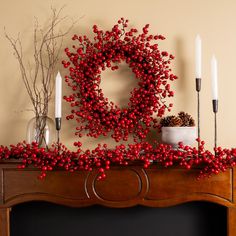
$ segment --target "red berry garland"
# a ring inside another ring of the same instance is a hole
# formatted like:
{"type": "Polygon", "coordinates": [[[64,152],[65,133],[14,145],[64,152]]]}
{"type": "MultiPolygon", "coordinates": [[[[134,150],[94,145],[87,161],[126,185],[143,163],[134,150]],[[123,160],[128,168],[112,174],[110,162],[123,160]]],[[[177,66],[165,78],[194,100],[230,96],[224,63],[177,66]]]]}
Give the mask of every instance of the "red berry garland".
{"type": "Polygon", "coordinates": [[[174,57],[166,52],[161,52],[158,48],[157,41],[166,39],[161,35],[154,35],[148,34],[149,25],[144,26],[142,34],[138,34],[138,30],[133,28],[127,31],[128,21],[121,18],[111,31],[106,31],[100,30],[97,26],[93,26],[93,31],[95,35],[93,41],[89,40],[86,36],[80,36],[74,35],[72,39],[77,42],[73,46],[73,50],[65,49],[66,54],[69,58],[69,61],[63,61],[64,67],[69,69],[69,74],[65,80],[72,89],[74,93],[64,98],[72,107],[71,114],[67,116],[67,119],[75,119],[78,123],[76,129],[76,135],[82,136],[83,131],[87,131],[87,135],[96,138],[101,135],[106,136],[110,131],[112,136],[117,142],[122,139],[127,141],[129,133],[133,135],[135,141],[144,139],[152,126],[156,127],[157,120],[153,116],[155,112],[160,118],[168,108],[169,111],[172,104],[166,104],[165,100],[166,96],[171,97],[175,94],[170,88],[169,82],[177,78],[171,71],[169,67],[170,62],[174,57]],[[106,99],[100,87],[101,77],[101,72],[107,68],[114,70],[119,69],[119,63],[126,62],[139,81],[139,88],[135,88],[131,93],[130,101],[127,109],[122,109],[106,99]]]}
{"type": "Polygon", "coordinates": [[[152,165],[158,165],[166,167],[174,166],[178,165],[188,169],[195,167],[199,170],[199,177],[206,177],[223,172],[236,165],[236,149],[223,149],[220,147],[216,149],[216,156],[204,148],[204,142],[199,141],[199,151],[194,147],[184,146],[181,143],[178,150],[172,149],[170,145],[162,144],[158,144],[152,145],[146,142],[131,144],[127,148],[123,145],[119,145],[114,149],[107,149],[106,143],[102,146],[100,145],[92,151],[88,150],[84,151],[78,148],[77,152],[69,151],[64,145],[60,144],[60,153],[58,153],[58,147],[55,146],[48,150],[38,147],[37,143],[28,144],[24,142],[14,145],[10,145],[10,147],[0,146],[0,160],[5,160],[10,158],[21,159],[21,164],[17,167],[21,168],[25,168],[29,165],[33,165],[42,170],[40,177],[41,179],[45,177],[47,171],[51,171],[55,169],[60,168],[71,172],[83,170],[91,171],[97,167],[100,173],[99,179],[102,179],[106,177],[106,170],[109,170],[111,165],[129,165],[137,161],[142,163],[145,169],[152,165]]]}

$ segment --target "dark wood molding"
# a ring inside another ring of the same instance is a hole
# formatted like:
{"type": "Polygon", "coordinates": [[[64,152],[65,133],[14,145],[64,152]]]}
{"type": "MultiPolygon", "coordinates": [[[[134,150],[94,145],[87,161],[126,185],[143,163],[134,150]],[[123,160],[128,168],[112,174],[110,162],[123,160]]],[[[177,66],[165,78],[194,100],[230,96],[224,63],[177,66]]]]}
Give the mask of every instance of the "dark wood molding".
{"type": "Polygon", "coordinates": [[[236,179],[234,173],[235,169],[231,169],[225,172],[207,179],[203,179],[199,181],[196,178],[198,171],[197,169],[187,170],[178,167],[167,169],[152,167],[149,169],[143,169],[142,166],[135,165],[127,167],[113,167],[107,173],[107,178],[102,181],[97,181],[98,171],[96,170],[89,172],[84,171],[72,173],[60,170],[49,172],[47,176],[43,181],[37,178],[41,172],[33,167],[22,170],[17,169],[17,163],[13,162],[2,162],[0,165],[0,177],[1,181],[0,196],[0,236],[10,236],[9,227],[9,212],[11,207],[22,202],[41,200],[73,207],[83,207],[97,204],[115,208],[120,208],[138,205],[153,207],[165,207],[179,204],[191,201],[207,201],[216,203],[227,207],[228,211],[228,236],[236,236],[236,226],[235,183],[236,179]]]}

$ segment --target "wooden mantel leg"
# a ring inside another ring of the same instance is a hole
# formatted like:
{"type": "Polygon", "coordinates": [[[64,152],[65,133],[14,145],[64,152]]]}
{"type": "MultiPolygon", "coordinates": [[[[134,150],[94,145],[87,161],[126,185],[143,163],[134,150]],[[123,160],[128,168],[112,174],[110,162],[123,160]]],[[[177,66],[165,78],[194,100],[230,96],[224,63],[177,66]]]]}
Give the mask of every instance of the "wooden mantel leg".
{"type": "Polygon", "coordinates": [[[10,236],[10,224],[9,220],[10,208],[0,208],[0,236],[10,236]]]}
{"type": "Polygon", "coordinates": [[[236,208],[232,207],[229,207],[228,210],[227,219],[228,217],[227,222],[228,233],[227,236],[236,236],[236,208]]]}

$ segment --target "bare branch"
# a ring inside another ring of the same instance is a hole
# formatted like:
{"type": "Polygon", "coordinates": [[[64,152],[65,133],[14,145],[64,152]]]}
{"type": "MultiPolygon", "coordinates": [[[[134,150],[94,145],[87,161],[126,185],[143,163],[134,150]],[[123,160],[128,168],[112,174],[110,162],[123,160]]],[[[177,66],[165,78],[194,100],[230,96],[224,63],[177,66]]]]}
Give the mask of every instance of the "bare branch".
{"type": "MultiPolygon", "coordinates": [[[[9,42],[13,50],[13,52],[19,64],[22,80],[29,96],[35,113],[36,118],[42,116],[48,116],[48,105],[51,98],[53,92],[54,84],[55,69],[58,62],[64,36],[66,36],[75,24],[77,22],[72,20],[72,21],[65,31],[60,31],[59,26],[67,20],[69,16],[61,16],[64,6],[58,10],[55,8],[51,7],[51,16],[49,20],[47,20],[48,24],[43,27],[39,26],[38,20],[39,19],[35,18],[33,34],[33,64],[28,62],[24,61],[22,45],[19,35],[15,38],[11,37],[5,30],[5,37],[9,42]]],[[[46,126],[42,126],[42,122],[40,122],[40,128],[44,128],[46,126]]]]}

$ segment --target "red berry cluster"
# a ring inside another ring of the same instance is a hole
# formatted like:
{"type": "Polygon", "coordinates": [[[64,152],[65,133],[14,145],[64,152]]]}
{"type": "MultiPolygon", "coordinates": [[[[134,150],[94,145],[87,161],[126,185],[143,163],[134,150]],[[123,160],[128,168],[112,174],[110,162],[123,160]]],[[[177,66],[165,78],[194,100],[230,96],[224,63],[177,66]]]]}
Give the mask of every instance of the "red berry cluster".
{"type": "Polygon", "coordinates": [[[229,168],[235,166],[236,162],[236,148],[230,149],[223,149],[219,147],[216,149],[214,154],[204,148],[204,142],[199,140],[199,150],[194,147],[185,146],[180,143],[178,150],[172,149],[170,145],[162,144],[158,144],[152,145],[146,142],[142,142],[128,145],[128,149],[123,145],[119,145],[114,149],[108,149],[106,144],[96,146],[98,147],[91,151],[89,150],[83,151],[79,148],[76,152],[70,151],[62,144],[54,146],[48,150],[39,147],[37,143],[28,144],[24,142],[14,145],[10,145],[10,147],[0,146],[0,160],[5,160],[10,158],[21,159],[21,164],[17,167],[21,168],[25,168],[29,165],[33,165],[41,170],[41,175],[38,177],[41,179],[45,177],[47,171],[51,171],[58,168],[71,172],[82,170],[92,171],[94,167],[99,170],[100,174],[99,179],[102,179],[106,177],[106,170],[109,170],[111,165],[120,165],[125,166],[133,164],[137,162],[143,164],[144,168],[147,168],[151,165],[158,165],[168,167],[175,165],[181,166],[187,169],[191,169],[193,167],[198,167],[199,173],[199,177],[208,177],[213,174],[217,174],[224,171],[229,168]]]}
{"type": "Polygon", "coordinates": [[[73,91],[72,95],[63,97],[72,107],[71,113],[67,115],[67,120],[76,119],[77,125],[75,134],[81,137],[86,130],[88,136],[96,138],[101,135],[107,136],[111,131],[111,137],[118,141],[123,140],[127,141],[129,133],[133,135],[135,141],[142,140],[145,138],[151,127],[157,127],[157,119],[153,118],[154,113],[161,117],[167,109],[169,111],[173,104],[166,104],[165,97],[171,97],[175,94],[170,88],[169,82],[178,78],[171,71],[169,67],[170,61],[175,58],[166,52],[161,52],[158,47],[158,41],[166,39],[161,35],[153,35],[148,33],[149,24],[143,28],[142,33],[138,34],[138,30],[134,28],[128,29],[128,20],[121,18],[115,26],[109,31],[104,31],[100,29],[95,25],[93,27],[94,37],[92,42],[87,36],[73,36],[74,44],[72,50],[66,47],[65,52],[69,59],[62,62],[65,68],[69,69],[69,75],[64,78],[73,91]],[[128,108],[122,109],[106,98],[100,86],[101,78],[101,72],[108,68],[112,70],[118,70],[120,62],[126,62],[139,81],[139,87],[132,90],[128,108]]]}

